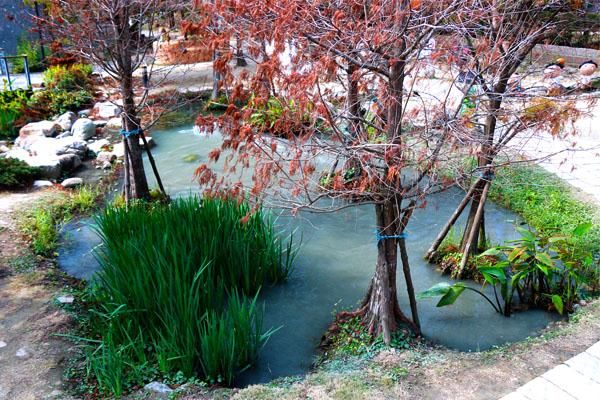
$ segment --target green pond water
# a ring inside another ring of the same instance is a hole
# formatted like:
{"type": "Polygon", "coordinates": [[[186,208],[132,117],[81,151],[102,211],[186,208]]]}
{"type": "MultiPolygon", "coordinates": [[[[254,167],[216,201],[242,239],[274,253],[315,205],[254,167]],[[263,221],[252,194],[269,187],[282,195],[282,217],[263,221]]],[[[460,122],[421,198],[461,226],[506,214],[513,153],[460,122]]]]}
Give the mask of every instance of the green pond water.
{"type": "MultiPolygon", "coordinates": [[[[334,310],[353,308],[364,294],[374,270],[376,255],[376,242],[374,234],[374,211],[372,206],[359,206],[328,214],[301,213],[294,218],[282,213],[277,219],[283,231],[297,230],[302,236],[302,243],[293,274],[287,283],[274,287],[264,288],[261,295],[265,305],[264,328],[280,327],[262,350],[257,366],[243,373],[237,383],[241,385],[269,381],[276,377],[307,373],[313,363],[321,336],[331,321],[334,310]]],[[[477,294],[466,292],[452,307],[436,308],[434,298],[417,302],[424,336],[433,342],[464,351],[478,351],[509,342],[521,340],[538,332],[558,317],[538,309],[515,314],[509,318],[499,315],[477,294]]],[[[153,152],[167,190],[174,197],[198,192],[198,187],[193,178],[193,172],[200,163],[207,161],[208,152],[219,145],[221,139],[218,134],[211,136],[201,136],[191,128],[182,127],[165,130],[155,130],[152,135],[157,144],[153,152]]],[[[416,211],[409,225],[407,243],[416,292],[424,290],[439,282],[450,281],[421,258],[464,194],[458,190],[451,190],[444,193],[429,196],[426,208],[416,211]]],[[[88,279],[98,267],[90,251],[99,241],[84,220],[68,226],[63,232],[63,243],[59,257],[59,265],[72,275],[88,279]]],[[[486,210],[487,231],[492,241],[497,243],[516,238],[514,224],[518,216],[490,203],[486,210]]],[[[401,307],[408,315],[410,309],[405,293],[404,277],[400,274],[397,279],[401,307]]]]}

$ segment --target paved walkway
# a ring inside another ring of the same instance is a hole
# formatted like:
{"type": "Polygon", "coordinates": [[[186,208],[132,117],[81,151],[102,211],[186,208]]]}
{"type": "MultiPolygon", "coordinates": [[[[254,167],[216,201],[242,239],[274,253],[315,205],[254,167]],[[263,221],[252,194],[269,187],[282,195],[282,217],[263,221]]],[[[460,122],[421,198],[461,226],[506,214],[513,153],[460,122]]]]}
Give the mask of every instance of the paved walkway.
{"type": "Polygon", "coordinates": [[[529,382],[515,391],[501,398],[500,400],[593,400],[600,399],[600,341],[595,344],[584,352],[568,360],[529,382]]]}

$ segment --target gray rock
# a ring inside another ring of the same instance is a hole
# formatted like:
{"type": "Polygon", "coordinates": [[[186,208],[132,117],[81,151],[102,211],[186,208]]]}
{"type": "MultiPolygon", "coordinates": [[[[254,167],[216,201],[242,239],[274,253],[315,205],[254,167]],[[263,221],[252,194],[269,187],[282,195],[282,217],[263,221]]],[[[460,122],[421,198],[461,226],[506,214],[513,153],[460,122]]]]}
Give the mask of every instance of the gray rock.
{"type": "Polygon", "coordinates": [[[98,103],[94,104],[94,109],[99,118],[104,119],[108,119],[120,116],[121,108],[117,105],[107,101],[106,102],[98,103]]]}
{"type": "Polygon", "coordinates": [[[93,121],[94,125],[98,128],[101,128],[105,126],[109,122],[106,120],[95,120],[93,121]]]}
{"type": "Polygon", "coordinates": [[[92,113],[92,109],[84,109],[79,111],[78,114],[79,117],[90,117],[88,116],[92,113]]]}
{"type": "Polygon", "coordinates": [[[96,131],[96,127],[92,120],[85,118],[81,118],[74,123],[71,130],[73,137],[80,140],[86,140],[90,138],[95,135],[96,131]]]}
{"type": "Polygon", "coordinates": [[[63,114],[59,117],[57,118],[55,122],[59,124],[61,127],[63,131],[70,131],[74,123],[77,119],[77,115],[73,112],[70,111],[63,114]]]}
{"type": "Polygon", "coordinates": [[[65,295],[57,297],[57,301],[61,303],[62,304],[70,304],[74,302],[74,296],[70,295],[65,295]]]}
{"type": "Polygon", "coordinates": [[[40,188],[49,187],[53,186],[53,183],[51,181],[45,180],[35,180],[33,183],[33,187],[36,188],[40,188]]]}
{"type": "Polygon", "coordinates": [[[84,179],[75,177],[73,178],[69,178],[64,180],[61,184],[63,187],[68,188],[74,188],[83,185],[83,180],[84,179]]]}
{"type": "MultiPolygon", "coordinates": [[[[146,141],[150,149],[154,148],[156,145],[156,144],[152,137],[146,136],[146,141]]],[[[140,137],[139,143],[140,147],[145,148],[145,146],[143,141],[140,137]]]]}
{"type": "Polygon", "coordinates": [[[19,358],[29,358],[31,355],[29,351],[25,348],[23,347],[18,349],[15,355],[19,358]]]}
{"type": "Polygon", "coordinates": [[[80,157],[75,154],[65,154],[58,156],[62,171],[72,171],[78,168],[82,163],[80,157]]]}
{"type": "Polygon", "coordinates": [[[160,382],[154,381],[144,386],[144,389],[158,393],[169,393],[173,391],[170,387],[165,384],[160,382]]]}
{"type": "Polygon", "coordinates": [[[98,154],[103,151],[103,147],[109,146],[110,142],[106,139],[101,139],[88,144],[89,151],[90,150],[94,152],[94,153],[98,154]]]}

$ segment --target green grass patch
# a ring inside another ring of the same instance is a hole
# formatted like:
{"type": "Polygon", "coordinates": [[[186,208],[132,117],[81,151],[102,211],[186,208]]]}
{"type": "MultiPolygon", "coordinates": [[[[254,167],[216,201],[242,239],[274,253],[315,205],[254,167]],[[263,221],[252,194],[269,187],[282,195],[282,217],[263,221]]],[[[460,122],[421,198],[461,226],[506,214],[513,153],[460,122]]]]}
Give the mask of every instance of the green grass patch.
{"type": "Polygon", "coordinates": [[[171,204],[134,202],[127,207],[109,207],[96,218],[102,242],[98,255],[102,269],[86,296],[79,337],[85,344],[85,367],[80,372],[89,386],[106,395],[119,396],[134,387],[157,377],[163,379],[178,375],[188,378],[199,378],[209,383],[231,384],[236,374],[254,363],[260,349],[273,331],[263,331],[262,310],[257,301],[257,295],[262,285],[284,281],[290,272],[295,253],[291,240],[282,240],[274,228],[274,222],[260,210],[252,210],[248,204],[228,200],[188,198],[175,200],[171,204]]]}
{"type": "Polygon", "coordinates": [[[69,221],[75,216],[88,213],[95,208],[102,194],[101,190],[93,187],[84,186],[72,192],[59,192],[54,196],[52,196],[37,204],[26,212],[19,222],[19,228],[27,237],[35,254],[43,256],[50,256],[55,252],[58,239],[58,230],[61,225],[69,221]]]}
{"type": "Polygon", "coordinates": [[[588,234],[576,241],[576,245],[595,254],[600,256],[600,212],[596,206],[584,202],[576,198],[571,187],[555,175],[546,171],[541,167],[533,165],[515,165],[499,170],[490,190],[490,198],[494,201],[521,215],[530,226],[543,235],[564,234],[569,234],[579,225],[591,221],[594,225],[588,234]]]}

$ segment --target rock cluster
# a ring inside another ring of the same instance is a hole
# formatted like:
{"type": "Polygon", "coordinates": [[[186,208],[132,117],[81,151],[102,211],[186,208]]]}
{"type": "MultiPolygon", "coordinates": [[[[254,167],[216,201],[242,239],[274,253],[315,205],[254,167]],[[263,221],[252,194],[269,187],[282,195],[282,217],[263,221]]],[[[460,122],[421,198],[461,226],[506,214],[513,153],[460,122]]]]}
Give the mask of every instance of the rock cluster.
{"type": "MultiPolygon", "coordinates": [[[[32,166],[39,167],[42,172],[42,178],[49,180],[56,180],[78,168],[85,159],[96,156],[102,168],[108,169],[118,156],[119,149],[114,150],[107,139],[93,140],[101,128],[117,130],[122,126],[119,116],[121,108],[111,102],[96,103],[92,110],[83,110],[78,113],[68,112],[61,115],[53,121],[40,121],[27,124],[21,129],[13,147],[9,148],[7,143],[0,143],[0,157],[9,157],[19,159],[32,166]]],[[[70,178],[62,182],[64,187],[74,187],[84,183],[78,178],[70,178]]]]}

